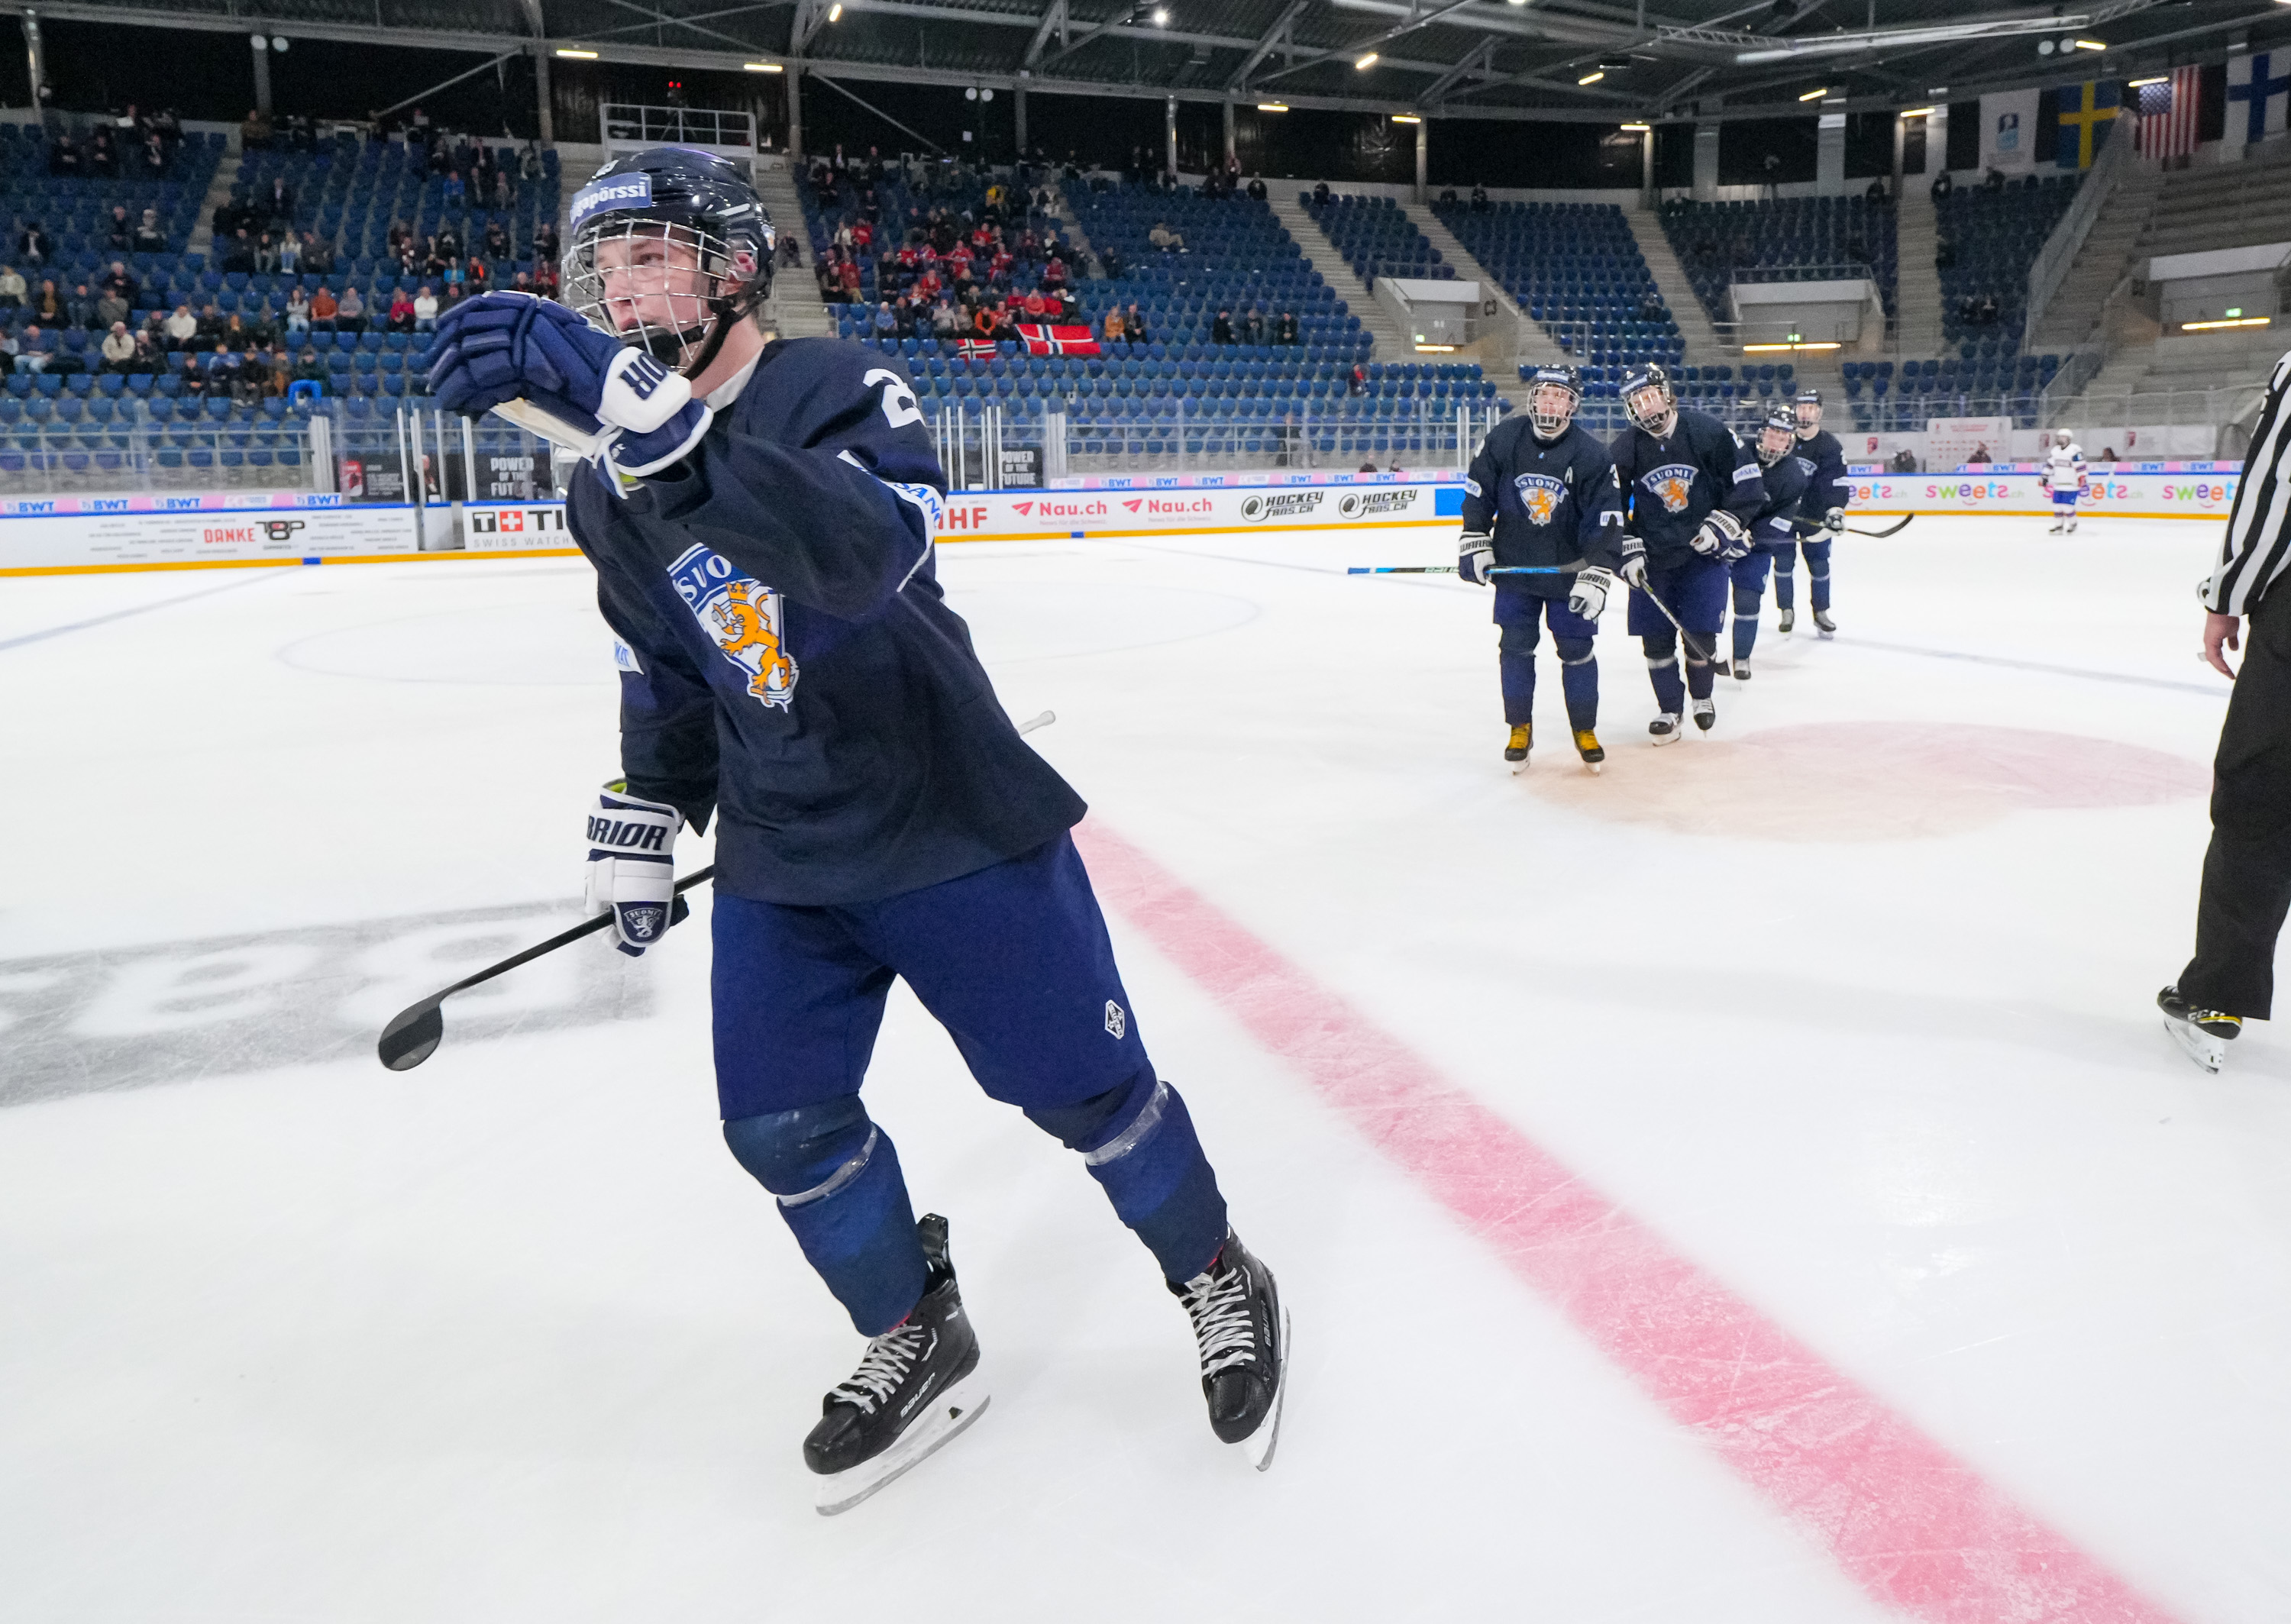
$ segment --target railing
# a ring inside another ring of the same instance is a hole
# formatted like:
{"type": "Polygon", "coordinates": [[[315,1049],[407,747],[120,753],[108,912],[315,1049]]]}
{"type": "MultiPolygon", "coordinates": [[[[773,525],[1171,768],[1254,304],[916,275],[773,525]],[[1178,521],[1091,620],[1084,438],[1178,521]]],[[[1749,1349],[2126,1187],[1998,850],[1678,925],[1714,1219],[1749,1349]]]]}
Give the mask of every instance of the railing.
{"type": "Polygon", "coordinates": [[[2074,199],[2030,265],[2023,338],[2024,350],[2036,352],[2038,331],[2052,300],[2058,293],[2106,202],[2134,159],[2130,131],[2118,130],[2086,176],[2074,199]]]}
{"type": "Polygon", "coordinates": [[[314,454],[311,424],[290,419],[247,423],[202,420],[184,422],[76,423],[20,422],[0,429],[0,491],[11,495],[167,490],[245,490],[251,492],[308,492],[326,487],[317,483],[327,465],[324,454],[314,454]]]}
{"type": "Polygon", "coordinates": [[[757,149],[757,126],[752,113],[718,109],[607,103],[599,110],[605,146],[611,151],[639,150],[658,145],[694,146],[736,154],[753,154],[757,149]]]}

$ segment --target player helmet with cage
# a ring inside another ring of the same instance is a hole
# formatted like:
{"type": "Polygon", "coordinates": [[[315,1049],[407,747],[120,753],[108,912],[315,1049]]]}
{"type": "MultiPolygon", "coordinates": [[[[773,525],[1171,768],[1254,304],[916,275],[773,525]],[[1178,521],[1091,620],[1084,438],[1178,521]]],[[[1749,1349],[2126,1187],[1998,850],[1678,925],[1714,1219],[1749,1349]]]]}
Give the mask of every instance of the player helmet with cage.
{"type": "Polygon", "coordinates": [[[776,237],[768,214],[744,169],[727,159],[690,149],[662,146],[616,159],[599,169],[573,197],[561,274],[566,301],[598,327],[692,376],[705,371],[736,325],[754,316],[770,292],[776,237]]]}
{"type": "Polygon", "coordinates": [[[1528,416],[1535,435],[1545,440],[1555,439],[1565,432],[1580,406],[1581,396],[1580,374],[1575,367],[1555,364],[1536,366],[1531,376],[1528,416]]]}
{"type": "Polygon", "coordinates": [[[1799,390],[1795,399],[1796,420],[1796,433],[1799,438],[1809,439],[1821,431],[1823,411],[1822,398],[1818,389],[1809,387],[1799,390]]]}
{"type": "Polygon", "coordinates": [[[1794,448],[1801,424],[1790,406],[1777,405],[1767,413],[1757,432],[1755,448],[1760,464],[1772,468],[1794,448]]]}
{"type": "Polygon", "coordinates": [[[1626,414],[1635,427],[1659,438],[1667,437],[1676,418],[1676,398],[1667,372],[1659,365],[1650,363],[1635,366],[1627,373],[1620,390],[1626,414]]]}

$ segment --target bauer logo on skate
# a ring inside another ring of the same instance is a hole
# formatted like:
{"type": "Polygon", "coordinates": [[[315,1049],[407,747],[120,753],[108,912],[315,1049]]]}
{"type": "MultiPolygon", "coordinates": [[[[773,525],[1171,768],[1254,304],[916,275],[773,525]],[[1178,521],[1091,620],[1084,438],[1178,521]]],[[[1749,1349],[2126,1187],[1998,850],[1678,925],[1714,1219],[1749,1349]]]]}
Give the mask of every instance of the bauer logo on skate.
{"type": "Polygon", "coordinates": [[[1565,487],[1560,480],[1547,475],[1526,473],[1515,477],[1515,485],[1528,519],[1536,526],[1544,527],[1551,523],[1559,503],[1565,494],[1565,487]]]}
{"type": "Polygon", "coordinates": [[[748,675],[747,693],[767,706],[790,710],[800,671],[794,660],[784,648],[784,605],[779,594],[750,577],[736,575],[730,563],[704,546],[695,544],[670,567],[671,578],[703,631],[730,662],[748,675]]]}
{"type": "Polygon", "coordinates": [[[1698,470],[1692,464],[1669,464],[1656,468],[1641,476],[1640,482],[1643,488],[1660,501],[1666,511],[1673,514],[1684,512],[1690,504],[1693,482],[1698,470]]]}

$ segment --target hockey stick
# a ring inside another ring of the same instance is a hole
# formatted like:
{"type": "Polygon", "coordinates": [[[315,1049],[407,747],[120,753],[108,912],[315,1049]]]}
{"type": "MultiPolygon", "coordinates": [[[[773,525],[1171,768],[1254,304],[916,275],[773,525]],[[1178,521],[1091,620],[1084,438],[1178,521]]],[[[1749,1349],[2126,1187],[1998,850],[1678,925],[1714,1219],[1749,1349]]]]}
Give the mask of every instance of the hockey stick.
{"type": "MultiPolygon", "coordinates": [[[[1874,530],[1846,527],[1846,533],[1877,538],[1888,537],[1901,532],[1917,516],[1914,512],[1903,517],[1898,523],[1880,530],[1874,530]]],[[[1821,521],[1800,518],[1792,519],[1793,524],[1802,534],[1827,528],[1821,521]]]]}
{"type": "MultiPolygon", "coordinates": [[[[615,916],[607,912],[470,976],[423,999],[398,1013],[386,1025],[377,1043],[377,1056],[388,1070],[406,1071],[424,1062],[441,1042],[445,1029],[440,1007],[448,997],[484,983],[607,927],[615,916]]],[[[671,926],[682,921],[690,912],[681,893],[713,877],[713,864],[677,881],[673,887],[671,926]]],[[[1047,711],[1017,727],[1021,736],[1056,721],[1055,713],[1047,711]]]]}
{"type": "Polygon", "coordinates": [[[1637,585],[1633,590],[1644,594],[1673,625],[1691,655],[1706,664],[1716,663],[1715,647],[1703,645],[1699,642],[1697,635],[1686,629],[1669,607],[1649,586],[1637,585]]]}
{"type": "MultiPolygon", "coordinates": [[[[1460,574],[1459,566],[1433,566],[1429,567],[1351,567],[1345,572],[1349,575],[1401,574],[1460,574]]],[[[1489,576],[1548,574],[1556,575],[1580,573],[1575,570],[1555,567],[1494,567],[1485,572],[1489,576]]]]}

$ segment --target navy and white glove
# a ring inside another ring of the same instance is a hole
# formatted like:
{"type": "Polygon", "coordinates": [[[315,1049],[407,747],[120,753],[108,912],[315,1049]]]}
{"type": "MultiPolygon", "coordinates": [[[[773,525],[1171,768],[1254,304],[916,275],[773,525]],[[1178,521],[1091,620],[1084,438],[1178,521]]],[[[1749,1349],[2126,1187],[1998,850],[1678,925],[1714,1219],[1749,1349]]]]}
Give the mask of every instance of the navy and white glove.
{"type": "Polygon", "coordinates": [[[1720,509],[1710,513],[1690,543],[1692,549],[1704,558],[1726,561],[1744,556],[1748,551],[1747,534],[1740,519],[1725,510],[1720,509]]]}
{"type": "Polygon", "coordinates": [[[1574,579],[1567,601],[1570,611],[1582,619],[1596,621],[1603,614],[1608,596],[1615,583],[1614,574],[1602,567],[1591,567],[1578,573],[1574,579]]]}
{"type": "Polygon", "coordinates": [[[613,917],[612,931],[619,951],[635,957],[657,944],[675,920],[673,846],[680,816],[675,808],[629,796],[616,785],[607,785],[588,819],[589,852],[584,888],[584,904],[588,913],[610,912],[613,917]]]}
{"type": "Polygon", "coordinates": [[[1647,571],[1643,541],[1636,536],[1626,534],[1620,538],[1621,561],[1617,572],[1623,580],[1634,588],[1645,589],[1647,583],[1647,571]]]}
{"type": "Polygon", "coordinates": [[[431,391],[446,409],[475,417],[493,409],[587,456],[605,450],[617,472],[638,477],[661,470],[688,453],[713,419],[709,407],[692,399],[689,382],[646,352],[598,330],[567,306],[518,292],[497,292],[466,300],[438,318],[436,356],[428,375],[431,391]]]}
{"type": "Polygon", "coordinates": [[[1842,508],[1832,507],[1824,513],[1821,522],[1823,528],[1834,534],[1842,533],[1845,527],[1845,513],[1842,508]]]}
{"type": "Polygon", "coordinates": [[[1460,539],[1458,572],[1464,580],[1475,584],[1489,584],[1491,578],[1488,572],[1493,566],[1494,559],[1491,538],[1484,533],[1466,533],[1460,539]]]}

